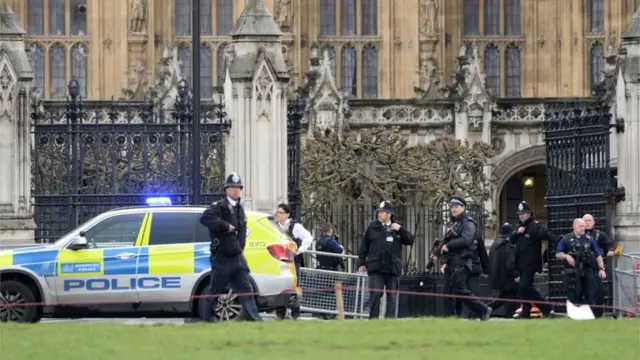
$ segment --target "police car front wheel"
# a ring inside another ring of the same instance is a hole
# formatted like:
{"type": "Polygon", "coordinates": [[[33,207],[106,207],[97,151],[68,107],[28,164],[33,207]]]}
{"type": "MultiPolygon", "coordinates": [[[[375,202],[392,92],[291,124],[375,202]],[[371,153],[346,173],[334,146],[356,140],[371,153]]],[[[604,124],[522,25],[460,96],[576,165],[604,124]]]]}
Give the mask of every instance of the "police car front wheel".
{"type": "Polygon", "coordinates": [[[25,284],[12,280],[9,280],[0,282],[0,322],[34,322],[38,321],[38,307],[36,304],[36,298],[32,290],[25,284]]]}

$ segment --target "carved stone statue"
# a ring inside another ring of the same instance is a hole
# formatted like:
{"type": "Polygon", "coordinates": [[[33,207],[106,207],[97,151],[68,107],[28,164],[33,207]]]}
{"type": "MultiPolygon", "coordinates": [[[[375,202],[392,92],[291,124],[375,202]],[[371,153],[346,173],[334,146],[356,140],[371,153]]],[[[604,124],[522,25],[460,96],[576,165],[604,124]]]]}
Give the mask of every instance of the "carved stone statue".
{"type": "Polygon", "coordinates": [[[426,16],[425,33],[428,35],[433,35],[437,32],[435,31],[436,27],[436,21],[438,6],[437,0],[424,0],[425,4],[425,18],[426,16]]]}
{"type": "Polygon", "coordinates": [[[427,93],[434,82],[436,75],[437,66],[434,58],[430,57],[422,64],[422,71],[421,88],[427,93]]]}
{"type": "Polygon", "coordinates": [[[130,33],[134,34],[139,33],[144,33],[146,30],[145,26],[146,24],[146,0],[130,0],[130,33]]]}
{"type": "Polygon", "coordinates": [[[292,26],[293,14],[292,4],[292,0],[277,0],[275,7],[275,13],[276,21],[279,26],[282,30],[286,32],[290,30],[292,26]]]}
{"type": "Polygon", "coordinates": [[[149,75],[145,65],[141,59],[137,59],[127,70],[123,79],[123,85],[122,87],[123,97],[128,100],[133,99],[140,100],[146,95],[145,92],[149,86],[149,75]]]}

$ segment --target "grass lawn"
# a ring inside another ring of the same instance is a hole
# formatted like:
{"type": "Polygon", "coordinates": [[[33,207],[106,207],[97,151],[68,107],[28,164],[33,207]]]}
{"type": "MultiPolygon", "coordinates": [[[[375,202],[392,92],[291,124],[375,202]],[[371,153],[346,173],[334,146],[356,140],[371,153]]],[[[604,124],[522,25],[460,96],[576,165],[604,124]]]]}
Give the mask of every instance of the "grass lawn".
{"type": "Polygon", "coordinates": [[[114,359],[121,360],[166,359],[211,360],[270,359],[297,358],[301,359],[354,360],[462,359],[469,360],[574,360],[636,360],[640,359],[640,320],[601,320],[584,322],[565,320],[475,322],[440,319],[420,319],[422,320],[338,321],[318,322],[314,321],[216,324],[154,325],[130,325],[103,323],[54,323],[25,325],[0,323],[0,360],[72,360],[76,359],[89,360],[114,359]]]}

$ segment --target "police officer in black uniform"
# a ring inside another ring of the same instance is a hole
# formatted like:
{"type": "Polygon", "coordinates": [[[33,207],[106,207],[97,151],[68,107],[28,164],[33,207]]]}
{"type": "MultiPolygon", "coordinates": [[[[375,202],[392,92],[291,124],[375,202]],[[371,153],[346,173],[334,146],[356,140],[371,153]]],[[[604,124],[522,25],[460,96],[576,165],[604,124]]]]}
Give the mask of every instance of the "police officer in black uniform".
{"type": "Polygon", "coordinates": [[[501,228],[498,238],[493,243],[489,255],[489,265],[490,285],[492,289],[499,291],[499,294],[495,300],[488,304],[494,312],[501,307],[505,306],[504,316],[511,319],[520,304],[517,302],[519,274],[516,268],[515,251],[515,246],[508,240],[508,236],[513,232],[513,228],[509,223],[505,223],[501,228]]]}
{"type": "MultiPolygon", "coordinates": [[[[488,274],[488,256],[483,238],[477,233],[474,242],[474,251],[472,257],[472,269],[467,281],[467,286],[474,295],[479,296],[479,279],[482,274],[488,274]]],[[[462,303],[461,299],[456,299],[456,312],[460,317],[462,314],[462,303]]],[[[471,314],[470,312],[469,317],[480,314],[471,314]]]]}
{"type": "MultiPolygon", "coordinates": [[[[321,235],[316,244],[316,249],[318,252],[331,253],[338,255],[344,253],[344,248],[339,244],[337,235],[333,235],[333,230],[331,224],[325,224],[321,230],[321,235]]],[[[317,255],[318,269],[333,271],[338,271],[343,264],[342,258],[337,256],[321,255],[317,255]]]]}
{"type": "Polygon", "coordinates": [[[606,274],[602,257],[602,251],[598,246],[595,240],[589,235],[585,233],[585,223],[582,218],[574,219],[573,226],[573,232],[563,237],[557,245],[556,256],[559,260],[562,260],[565,268],[564,270],[567,288],[567,297],[569,301],[575,304],[582,304],[595,305],[598,288],[598,284],[596,278],[596,270],[600,279],[606,279],[606,274]]]}
{"type": "MultiPolygon", "coordinates": [[[[458,196],[453,196],[449,201],[451,213],[451,225],[449,230],[442,241],[442,244],[437,255],[446,257],[446,262],[444,276],[444,294],[454,294],[462,297],[461,301],[471,311],[480,316],[482,320],[488,320],[491,315],[491,309],[485,305],[472,293],[467,284],[472,270],[472,259],[475,248],[476,232],[476,224],[469,214],[466,210],[467,204],[466,200],[458,196]]],[[[454,299],[444,299],[445,308],[448,316],[455,315],[455,303],[454,299]]]]}
{"type": "MultiPolygon", "coordinates": [[[[214,311],[217,307],[219,294],[223,293],[229,284],[235,292],[242,294],[249,294],[254,292],[249,275],[249,269],[243,253],[246,242],[247,229],[245,212],[240,203],[240,192],[244,188],[240,177],[237,173],[232,173],[227,177],[225,185],[225,198],[212,204],[201,216],[200,222],[209,229],[211,241],[211,262],[212,266],[209,292],[210,296],[205,299],[202,317],[204,321],[213,322],[217,321],[214,311]]],[[[254,296],[250,295],[241,295],[240,301],[244,310],[243,316],[248,320],[255,321],[262,321],[254,296]]]]}
{"type": "MultiPolygon", "coordinates": [[[[590,214],[585,214],[582,219],[585,221],[586,228],[585,233],[595,240],[602,251],[603,260],[605,263],[605,272],[610,276],[609,272],[612,267],[612,260],[615,255],[615,242],[603,231],[594,228],[596,223],[594,217],[590,214]]],[[[596,298],[596,305],[600,305],[592,310],[597,318],[603,316],[604,308],[601,306],[604,305],[605,295],[608,291],[610,294],[612,291],[611,282],[607,283],[602,281],[598,278],[599,289],[596,298]]]]}
{"type": "Polygon", "coordinates": [[[557,238],[549,232],[547,228],[535,219],[531,206],[526,201],[522,201],[518,207],[518,211],[519,221],[514,232],[509,237],[509,241],[516,245],[516,263],[520,278],[519,283],[519,296],[523,303],[521,312],[517,318],[531,318],[531,302],[537,303],[538,307],[544,315],[549,315],[551,311],[551,306],[544,304],[545,300],[535,288],[534,281],[535,274],[542,271],[542,240],[548,240],[550,244],[555,242],[557,238]]]}
{"type": "Polygon", "coordinates": [[[393,221],[391,202],[383,201],[377,210],[377,221],[371,222],[366,231],[359,252],[359,265],[360,271],[367,271],[370,291],[370,319],[375,319],[379,317],[380,302],[382,295],[382,291],[386,288],[387,293],[386,312],[386,318],[395,317],[395,309],[397,296],[396,292],[399,286],[399,278],[402,266],[402,245],[412,245],[414,241],[412,234],[399,224],[393,221]]]}

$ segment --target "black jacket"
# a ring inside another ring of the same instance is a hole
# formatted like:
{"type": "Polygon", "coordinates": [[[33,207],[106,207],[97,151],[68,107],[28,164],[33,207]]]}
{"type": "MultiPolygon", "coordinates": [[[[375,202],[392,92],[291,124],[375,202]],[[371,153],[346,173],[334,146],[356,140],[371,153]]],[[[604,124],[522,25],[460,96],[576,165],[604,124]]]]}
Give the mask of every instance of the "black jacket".
{"type": "Polygon", "coordinates": [[[519,276],[515,262],[515,254],[516,256],[515,246],[508,241],[507,237],[499,236],[493,243],[489,255],[489,266],[490,284],[493,289],[500,290],[506,289],[514,285],[514,279],[519,276]]]}
{"type": "Polygon", "coordinates": [[[603,253],[602,255],[604,259],[609,251],[615,251],[615,242],[603,231],[594,229],[584,231],[595,240],[603,253]]]}
{"type": "Polygon", "coordinates": [[[516,262],[517,268],[520,272],[527,271],[542,272],[542,240],[549,240],[549,247],[554,246],[558,239],[555,235],[551,234],[545,226],[538,221],[532,216],[524,222],[519,222],[514,231],[509,237],[509,241],[516,245],[516,262]],[[525,227],[525,232],[521,234],[516,231],[520,227],[525,227]]]}
{"type": "Polygon", "coordinates": [[[382,273],[401,276],[402,262],[402,245],[411,245],[415,242],[412,234],[403,227],[396,231],[392,230],[378,221],[373,221],[368,227],[366,231],[358,254],[359,258],[358,266],[366,266],[369,274],[376,273],[382,273]],[[387,241],[389,237],[393,241],[387,241]]]}
{"type": "Polygon", "coordinates": [[[246,216],[243,208],[239,203],[233,208],[227,198],[212,204],[202,215],[200,219],[201,224],[209,229],[211,241],[211,251],[212,255],[219,253],[223,255],[231,256],[241,254],[246,244],[246,216]],[[229,225],[233,225],[236,229],[232,232],[229,232],[229,225]]]}
{"type": "Polygon", "coordinates": [[[489,268],[489,261],[487,252],[484,241],[481,236],[480,238],[478,235],[474,241],[474,250],[472,258],[472,267],[471,274],[475,275],[488,274],[489,268]]]}
{"type": "Polygon", "coordinates": [[[466,211],[456,218],[452,218],[452,222],[449,230],[445,236],[442,245],[447,245],[448,252],[441,254],[446,257],[446,262],[448,267],[461,265],[466,266],[471,270],[472,266],[472,259],[475,245],[476,233],[476,223],[466,211]]]}

